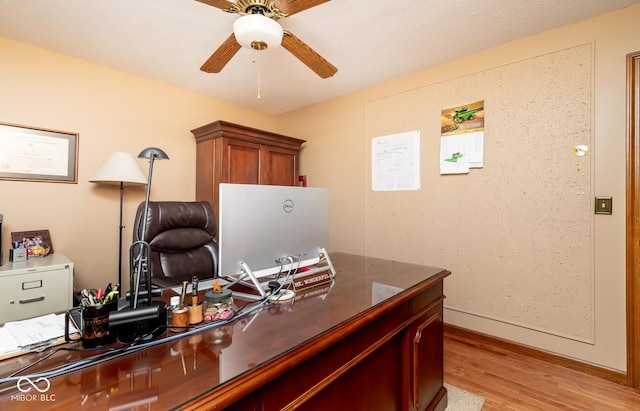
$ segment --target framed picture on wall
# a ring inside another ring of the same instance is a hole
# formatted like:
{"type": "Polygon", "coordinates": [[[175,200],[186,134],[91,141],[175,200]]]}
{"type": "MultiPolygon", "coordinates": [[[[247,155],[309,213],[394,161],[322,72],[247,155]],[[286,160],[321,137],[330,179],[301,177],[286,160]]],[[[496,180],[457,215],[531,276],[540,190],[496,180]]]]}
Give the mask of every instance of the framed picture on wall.
{"type": "Polygon", "coordinates": [[[0,179],[26,181],[77,183],[77,164],[79,136],[77,133],[64,132],[4,123],[0,123],[0,179]]]}

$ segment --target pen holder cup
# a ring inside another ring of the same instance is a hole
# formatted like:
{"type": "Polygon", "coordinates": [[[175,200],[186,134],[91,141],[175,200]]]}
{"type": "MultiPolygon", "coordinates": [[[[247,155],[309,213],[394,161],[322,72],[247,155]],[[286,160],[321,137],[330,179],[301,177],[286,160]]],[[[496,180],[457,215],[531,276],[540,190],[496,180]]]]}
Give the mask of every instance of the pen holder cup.
{"type": "Polygon", "coordinates": [[[83,348],[92,348],[107,345],[113,343],[116,338],[115,333],[110,333],[109,320],[109,313],[117,310],[118,304],[117,300],[104,304],[99,304],[92,306],[81,306],[75,307],[66,312],[65,317],[65,341],[70,342],[82,341],[83,348]],[[81,320],[75,323],[79,329],[79,337],[72,339],[73,331],[70,336],[69,325],[75,311],[78,312],[81,320]]]}

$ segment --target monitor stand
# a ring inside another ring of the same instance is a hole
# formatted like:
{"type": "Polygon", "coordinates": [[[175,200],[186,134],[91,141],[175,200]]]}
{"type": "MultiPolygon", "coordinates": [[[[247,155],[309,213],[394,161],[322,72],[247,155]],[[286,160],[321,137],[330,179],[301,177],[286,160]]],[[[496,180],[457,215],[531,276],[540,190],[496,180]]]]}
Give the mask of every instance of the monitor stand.
{"type": "Polygon", "coordinates": [[[256,275],[246,263],[242,263],[242,272],[236,276],[227,276],[229,283],[224,287],[231,289],[234,296],[243,299],[256,301],[268,298],[269,282],[273,281],[277,281],[283,284],[293,281],[294,279],[327,271],[331,271],[331,278],[335,277],[336,272],[332,262],[328,254],[324,248],[321,248],[318,256],[312,260],[313,268],[300,272],[296,271],[304,267],[312,267],[309,265],[301,265],[299,261],[297,266],[293,261],[286,269],[281,270],[279,277],[285,277],[275,279],[256,275]],[[248,287],[250,292],[235,291],[232,287],[239,284],[248,287]],[[296,272],[290,275],[286,275],[286,271],[291,269],[296,272]],[[263,279],[262,283],[259,279],[263,279]]]}

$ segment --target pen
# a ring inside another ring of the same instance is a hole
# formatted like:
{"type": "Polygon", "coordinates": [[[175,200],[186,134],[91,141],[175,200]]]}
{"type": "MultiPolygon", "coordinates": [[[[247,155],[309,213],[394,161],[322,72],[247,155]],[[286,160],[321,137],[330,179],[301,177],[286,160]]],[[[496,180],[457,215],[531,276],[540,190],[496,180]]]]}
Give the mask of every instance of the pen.
{"type": "Polygon", "coordinates": [[[105,298],[105,302],[110,302],[116,300],[119,293],[118,291],[111,291],[105,298]]]}
{"type": "Polygon", "coordinates": [[[192,304],[194,305],[198,303],[198,296],[197,298],[198,290],[198,278],[195,276],[193,276],[192,279],[192,304]]]}
{"type": "Polygon", "coordinates": [[[186,296],[186,292],[188,281],[183,281],[182,285],[181,300],[181,306],[184,305],[186,296]]]}
{"type": "Polygon", "coordinates": [[[85,289],[82,292],[84,296],[88,302],[89,303],[87,304],[92,306],[96,304],[96,301],[94,296],[94,292],[93,290],[85,289]]]}

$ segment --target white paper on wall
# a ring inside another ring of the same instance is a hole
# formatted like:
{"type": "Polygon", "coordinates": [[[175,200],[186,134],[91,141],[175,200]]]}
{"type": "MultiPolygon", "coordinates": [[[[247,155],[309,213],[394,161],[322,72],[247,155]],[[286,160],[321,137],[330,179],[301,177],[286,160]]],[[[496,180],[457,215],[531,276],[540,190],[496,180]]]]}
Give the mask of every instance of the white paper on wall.
{"type": "Polygon", "coordinates": [[[420,190],[420,130],[372,138],[372,191],[420,190]]]}

